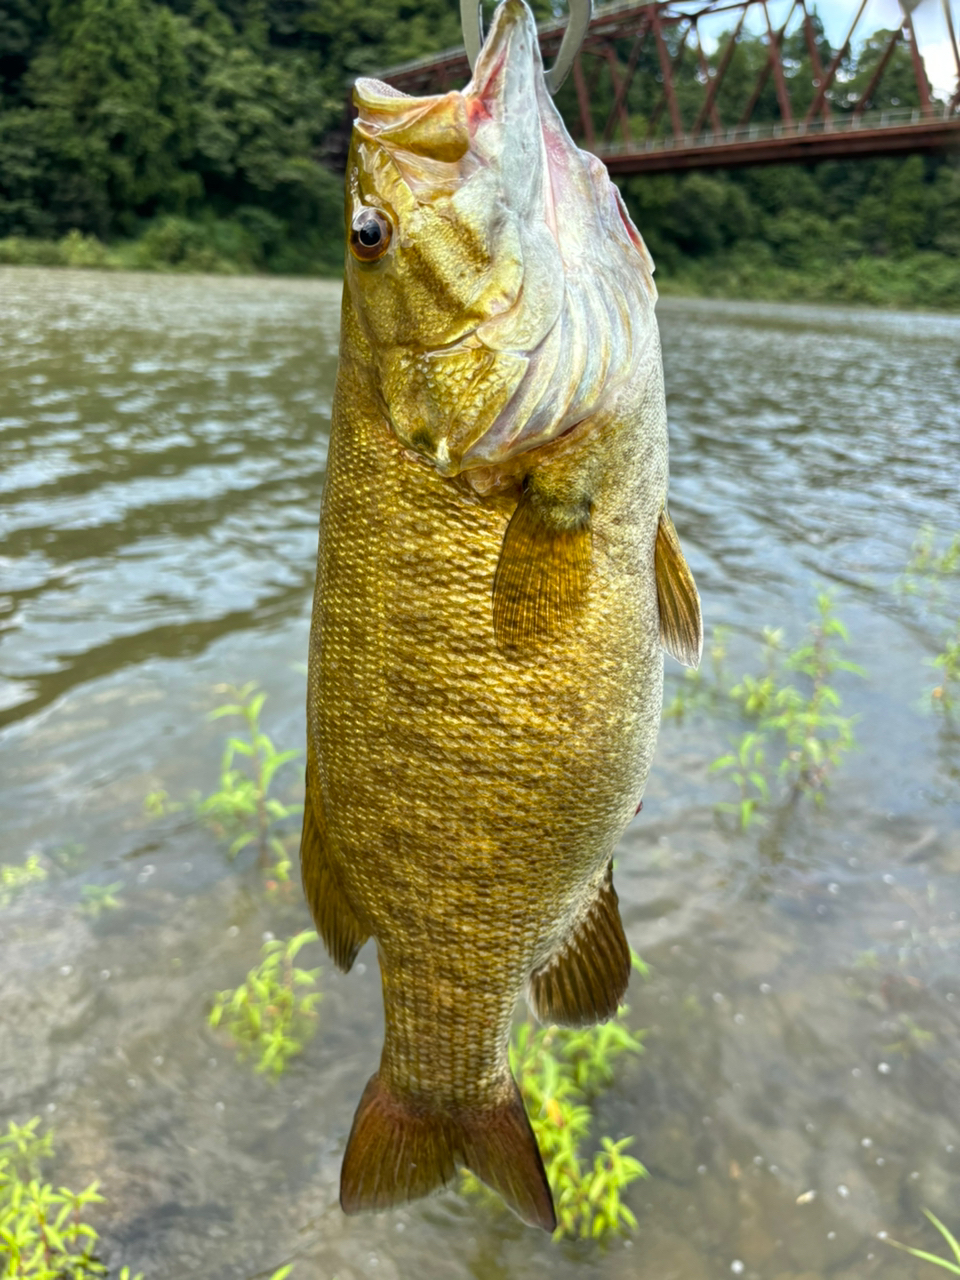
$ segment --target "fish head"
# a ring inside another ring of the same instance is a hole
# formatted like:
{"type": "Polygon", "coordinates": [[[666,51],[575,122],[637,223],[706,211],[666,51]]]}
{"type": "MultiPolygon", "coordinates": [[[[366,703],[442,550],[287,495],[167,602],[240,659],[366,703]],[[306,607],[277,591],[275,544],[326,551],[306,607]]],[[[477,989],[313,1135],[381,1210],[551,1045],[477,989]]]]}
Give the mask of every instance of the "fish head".
{"type": "Polygon", "coordinates": [[[499,465],[562,434],[611,402],[656,344],[651,259],[602,163],[571,141],[545,84],[534,19],[524,0],[504,0],[497,11],[467,88],[431,97],[410,97],[377,80],[359,79],[354,90],[358,112],[347,170],[347,284],[393,429],[402,445],[427,459],[445,476],[499,465]]]}

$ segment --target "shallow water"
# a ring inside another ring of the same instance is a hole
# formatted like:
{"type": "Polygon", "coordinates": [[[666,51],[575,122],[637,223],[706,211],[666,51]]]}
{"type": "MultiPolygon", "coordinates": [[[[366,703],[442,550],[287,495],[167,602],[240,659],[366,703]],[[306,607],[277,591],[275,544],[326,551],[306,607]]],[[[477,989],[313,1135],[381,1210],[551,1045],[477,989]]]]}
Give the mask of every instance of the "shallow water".
{"type": "MultiPolygon", "coordinates": [[[[904,593],[900,579],[919,526],[930,521],[944,540],[960,529],[960,319],[666,299],[660,305],[672,433],[672,512],[700,587],[709,630],[727,626],[727,672],[760,671],[762,627],[775,626],[796,646],[826,586],[867,676],[836,675],[844,714],[857,713],[859,749],[841,764],[821,810],[806,798],[742,833],[714,807],[735,793],[709,766],[746,727],[732,716],[697,710],[665,722],[644,806],[618,849],[617,885],[628,938],[654,971],[631,986],[629,1023],[648,1029],[644,1056],[624,1062],[597,1107],[596,1134],[629,1135],[652,1177],[627,1191],[640,1230],[608,1247],[553,1243],[496,1209],[448,1193],[400,1212],[346,1220],[336,1204],[339,1163],[357,1097],[380,1052],[380,1002],[374,950],[345,978],[324,961],[319,1033],[276,1085],[254,1075],[204,1023],[214,991],[236,985],[257,959],[265,930],[283,937],[308,923],[299,892],[265,894],[248,853],[233,861],[187,810],[151,818],[143,798],[161,787],[177,799],[215,787],[226,725],[205,719],[230,684],[257,679],[268,693],[263,726],[280,746],[299,746],[316,527],[336,357],[338,287],[326,283],[124,276],[0,269],[0,863],[40,853],[49,877],[0,908],[0,1124],[41,1114],[57,1132],[56,1183],[101,1178],[109,1203],[98,1217],[106,1260],[161,1280],[252,1278],[295,1259],[294,1277],[451,1277],[598,1276],[664,1280],[871,1278],[910,1280],[940,1273],[893,1251],[876,1233],[936,1248],[923,1206],[960,1228],[960,737],[928,699],[938,675],[929,665],[960,595],[955,577],[937,595],[904,593]],[[122,907],[93,917],[81,910],[84,886],[118,884],[122,907]]],[[[666,700],[694,688],[671,663],[666,700]]]]}

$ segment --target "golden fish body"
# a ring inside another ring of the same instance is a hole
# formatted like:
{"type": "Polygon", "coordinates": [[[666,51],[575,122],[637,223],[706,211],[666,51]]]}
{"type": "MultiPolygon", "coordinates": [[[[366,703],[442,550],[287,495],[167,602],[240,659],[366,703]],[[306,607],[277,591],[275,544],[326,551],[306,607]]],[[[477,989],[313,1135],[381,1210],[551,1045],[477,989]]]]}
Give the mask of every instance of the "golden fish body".
{"type": "MultiPolygon", "coordinates": [[[[436,99],[393,98],[376,82],[358,85],[360,115],[348,172],[348,230],[354,239],[343,306],[340,361],[321,521],[308,685],[308,766],[302,861],[305,892],[332,957],[347,970],[366,937],[376,938],[383,986],[386,1036],[379,1070],[362,1097],[344,1159],[340,1198],[346,1210],[383,1207],[428,1193],[466,1164],[530,1223],[555,1226],[551,1192],[506,1056],[511,1020],[523,990],[542,1020],[584,1024],[612,1015],[626,987],[630,963],[609,871],[614,847],[640,801],[656,738],[662,695],[661,638],[688,657],[699,644],[696,596],[664,511],[667,485],[666,419],[648,259],[622,208],[605,189],[599,197],[637,279],[612,306],[645,332],[612,343],[575,316],[577,287],[534,278],[551,253],[508,222],[530,212],[491,157],[491,131],[517,110],[517,94],[533,94],[548,179],[550,143],[533,20],[522,0],[505,0],[465,94],[436,99]],[[451,205],[479,174],[480,196],[451,205]],[[501,186],[491,213],[489,168],[501,186]]],[[[553,181],[553,230],[565,204],[553,181]]],[[[543,207],[543,181],[529,199],[543,207]]]]}

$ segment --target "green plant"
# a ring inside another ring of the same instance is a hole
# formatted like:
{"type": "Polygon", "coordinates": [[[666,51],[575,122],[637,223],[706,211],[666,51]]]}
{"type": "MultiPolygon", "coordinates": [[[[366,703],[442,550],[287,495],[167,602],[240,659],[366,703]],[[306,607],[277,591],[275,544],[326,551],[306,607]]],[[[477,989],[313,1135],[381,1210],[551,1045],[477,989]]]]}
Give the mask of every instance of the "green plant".
{"type": "Polygon", "coordinates": [[[115,895],[123,887],[122,882],[115,882],[109,885],[103,886],[92,884],[84,885],[81,890],[81,898],[80,911],[91,918],[96,919],[105,911],[118,910],[124,905],[122,900],[115,895]]]}
{"type": "MultiPolygon", "coordinates": [[[[636,1218],[620,1197],[623,1190],[636,1180],[648,1176],[642,1164],[625,1151],[633,1139],[603,1137],[591,1161],[583,1152],[592,1124],[590,1102],[612,1082],[614,1062],[623,1054],[643,1052],[642,1033],[634,1034],[625,1024],[626,1007],[621,1007],[615,1020],[587,1029],[537,1028],[529,1020],[516,1027],[510,1046],[510,1061],[535,1132],[555,1201],[558,1223],[554,1238],[598,1238],[636,1228],[636,1218]]],[[[463,1172],[463,1188],[472,1194],[484,1191],[482,1185],[471,1173],[463,1172]]],[[[634,954],[634,967],[647,974],[646,965],[634,954]]]]}
{"type": "Polygon", "coordinates": [[[833,611],[832,597],[827,593],[818,594],[818,618],[810,624],[808,639],[791,652],[783,653],[781,631],[764,629],[765,671],[759,675],[746,674],[729,692],[729,699],[755,726],[733,744],[733,751],[715,759],[709,767],[709,772],[727,773],[740,792],[737,801],[723,801],[717,807],[720,811],[736,813],[742,830],[759,820],[758,809],[771,798],[766,766],[768,748],[780,746],[782,753],[777,770],[788,805],[807,793],[820,805],[829,776],[855,744],[853,727],[857,717],[840,715],[841,699],[831,681],[837,670],[863,675],[862,669],[842,656],[838,644],[849,644],[848,630],[833,611]],[[780,667],[801,677],[801,685],[785,681],[780,667]]]}
{"type": "Polygon", "coordinates": [[[679,685],[672,700],[663,710],[663,719],[680,719],[695,710],[710,707],[724,688],[726,681],[725,663],[729,633],[729,628],[721,625],[713,628],[709,649],[710,675],[705,674],[704,662],[696,669],[685,668],[680,677],[679,685]]]}
{"type": "Polygon", "coordinates": [[[939,546],[935,527],[926,523],[918,532],[911,549],[911,555],[898,585],[902,593],[923,596],[927,607],[940,623],[953,628],[941,634],[942,649],[929,663],[942,673],[939,684],[930,691],[934,709],[950,715],[956,705],[960,688],[960,621],[957,617],[957,600],[947,589],[947,579],[960,578],[960,533],[956,533],[945,545],[939,546]]]}
{"type": "Polygon", "coordinates": [[[182,810],[186,807],[183,802],[173,801],[165,789],[160,788],[149,793],[144,799],[144,810],[153,817],[163,817],[182,810]]]}
{"type": "Polygon", "coordinates": [[[960,1276],[960,1244],[947,1227],[930,1210],[923,1210],[926,1216],[939,1232],[954,1255],[954,1261],[942,1257],[926,1251],[907,1246],[888,1238],[886,1243],[919,1259],[928,1261],[945,1271],[960,1276]]]}
{"type": "Polygon", "coordinates": [[[48,873],[37,854],[30,854],[23,865],[0,864],[0,908],[10,904],[16,894],[30,885],[47,879],[48,873]]]}
{"type": "Polygon", "coordinates": [[[897,1017],[898,1029],[903,1031],[901,1037],[893,1042],[883,1046],[883,1053],[888,1054],[900,1054],[906,1057],[930,1045],[936,1040],[933,1033],[922,1028],[908,1014],[902,1013],[897,1017]]]}
{"type": "Polygon", "coordinates": [[[840,656],[836,641],[849,644],[847,627],[833,613],[832,596],[822,591],[818,596],[819,620],[810,625],[810,639],[785,657],[785,666],[807,678],[809,688],[805,693],[791,686],[778,690],[774,700],[775,712],[764,719],[765,726],[782,731],[788,752],[780,767],[781,776],[787,780],[793,799],[802,792],[812,792],[817,803],[822,803],[822,792],[830,770],[836,767],[855,742],[853,727],[856,718],[839,715],[840,696],[829,682],[835,672],[844,671],[863,676],[862,667],[840,656]]]}
{"type": "Polygon", "coordinates": [[[197,810],[221,837],[230,838],[229,855],[234,857],[251,842],[257,845],[260,866],[277,881],[289,880],[291,859],[284,841],[276,830],[276,824],[303,810],[302,806],[288,805],[269,793],[276,773],[282,765],[301,756],[298,750],[277,751],[271,739],[261,730],[259,720],[266,695],[252,681],[239,688],[226,686],[233,699],[210,712],[211,721],[233,715],[245,722],[247,737],[229,737],[221,762],[220,788],[198,803],[197,810]],[[249,762],[246,769],[236,767],[237,758],[249,762]],[[276,861],[271,868],[270,853],[276,861]]]}
{"type": "Polygon", "coordinates": [[[316,1007],[322,997],[319,991],[303,992],[303,988],[315,986],[321,969],[304,970],[295,966],[294,961],[303,946],[318,939],[315,931],[308,928],[287,941],[273,940],[264,943],[261,963],[249,971],[245,981],[236,989],[218,993],[208,1020],[211,1027],[223,1026],[237,1044],[239,1057],[244,1057],[255,1051],[260,1055],[256,1070],[280,1075],[285,1069],[289,1059],[299,1053],[316,1027],[316,1007]]]}
{"type": "Polygon", "coordinates": [[[955,636],[946,640],[944,648],[932,661],[931,665],[943,671],[940,684],[931,691],[934,706],[946,713],[951,713],[960,695],[960,622],[958,622],[955,636]]]}
{"type": "MultiPolygon", "coordinates": [[[[303,811],[302,805],[288,804],[271,793],[277,771],[285,764],[301,756],[298,750],[278,751],[270,738],[260,727],[260,716],[266,697],[252,681],[240,687],[219,685],[218,691],[228,693],[231,700],[213,709],[208,718],[214,720],[229,716],[239,716],[245,724],[245,736],[230,736],[226,742],[221,762],[219,788],[203,798],[198,791],[191,794],[189,805],[220,839],[229,840],[228,853],[231,860],[246,846],[255,845],[258,852],[258,864],[267,876],[270,889],[289,881],[292,858],[289,846],[293,834],[283,831],[282,822],[303,811]]],[[[166,789],[158,788],[145,797],[144,808],[153,817],[159,818],[180,812],[189,806],[184,802],[172,799],[166,789]]]]}
{"type": "Polygon", "coordinates": [[[70,872],[76,868],[86,850],[86,844],[79,842],[67,842],[53,849],[49,854],[49,858],[59,871],[70,872]]]}
{"type": "MultiPolygon", "coordinates": [[[[0,1253],[6,1254],[5,1280],[76,1280],[105,1275],[107,1268],[95,1257],[98,1233],[84,1218],[84,1210],[91,1205],[104,1203],[96,1180],[79,1193],[62,1186],[57,1189],[41,1179],[42,1164],[53,1155],[52,1133],[39,1134],[39,1116],[20,1126],[10,1123],[6,1134],[0,1136],[0,1253]]],[[[118,1280],[142,1280],[142,1275],[133,1278],[124,1266],[118,1280]]]]}
{"type": "Polygon", "coordinates": [[[905,593],[914,594],[925,591],[935,597],[940,593],[939,580],[960,572],[960,533],[955,534],[949,543],[941,549],[936,546],[937,533],[934,525],[927,523],[920,528],[911,549],[911,555],[900,581],[901,588],[905,593]]]}
{"type": "Polygon", "coordinates": [[[764,770],[765,756],[762,736],[754,732],[746,732],[739,743],[734,744],[734,751],[713,761],[709,767],[708,772],[728,771],[732,782],[739,788],[740,796],[737,801],[719,802],[716,807],[719,811],[736,813],[741,829],[745,830],[754,822],[764,820],[757,812],[758,805],[769,799],[769,786],[764,770]]]}

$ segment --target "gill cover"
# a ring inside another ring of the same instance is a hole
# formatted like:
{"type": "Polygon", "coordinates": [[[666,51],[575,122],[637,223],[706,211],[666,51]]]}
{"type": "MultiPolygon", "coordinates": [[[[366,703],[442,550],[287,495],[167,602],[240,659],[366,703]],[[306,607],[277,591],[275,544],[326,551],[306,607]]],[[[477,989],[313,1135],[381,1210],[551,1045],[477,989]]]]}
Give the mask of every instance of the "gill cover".
{"type": "Polygon", "coordinates": [[[533,16],[523,0],[504,0],[497,11],[470,82],[463,91],[429,98],[409,97],[376,80],[358,79],[355,94],[358,112],[348,173],[348,229],[372,207],[389,219],[393,232],[388,250],[375,262],[350,261],[347,282],[370,349],[393,428],[403,444],[431,461],[443,476],[497,465],[549,441],[610,405],[624,385],[636,380],[654,337],[652,261],[601,161],[573,144],[545,85],[533,16]]]}

